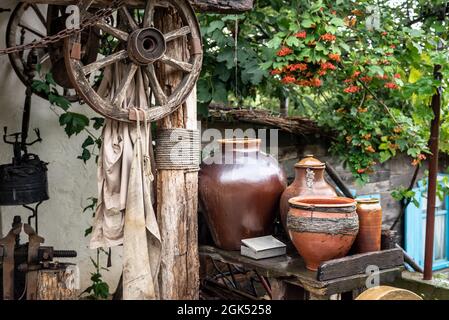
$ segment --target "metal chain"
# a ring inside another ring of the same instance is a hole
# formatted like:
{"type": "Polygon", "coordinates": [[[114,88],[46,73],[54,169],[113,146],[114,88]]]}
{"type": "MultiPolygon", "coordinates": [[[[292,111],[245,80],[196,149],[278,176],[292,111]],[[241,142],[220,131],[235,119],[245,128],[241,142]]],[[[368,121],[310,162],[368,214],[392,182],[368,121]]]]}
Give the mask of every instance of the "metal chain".
{"type": "Polygon", "coordinates": [[[46,47],[50,44],[54,44],[66,38],[79,33],[86,29],[95,25],[100,21],[105,18],[110,16],[116,10],[125,4],[126,0],[114,0],[110,7],[100,9],[92,15],[87,15],[80,25],[80,28],[76,29],[64,29],[54,35],[48,36],[43,38],[39,41],[34,41],[30,43],[7,48],[3,49],[0,49],[0,55],[10,54],[30,49],[46,47]]]}

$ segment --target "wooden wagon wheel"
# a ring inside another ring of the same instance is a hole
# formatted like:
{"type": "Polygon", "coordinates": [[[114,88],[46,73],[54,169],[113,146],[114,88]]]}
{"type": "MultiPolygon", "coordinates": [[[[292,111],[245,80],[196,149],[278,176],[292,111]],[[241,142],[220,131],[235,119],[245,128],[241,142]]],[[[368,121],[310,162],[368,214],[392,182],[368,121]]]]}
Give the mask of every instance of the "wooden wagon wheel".
{"type": "MultiPolygon", "coordinates": [[[[7,25],[6,36],[6,41],[7,47],[12,47],[35,41],[39,41],[48,35],[57,33],[61,28],[65,28],[64,20],[65,6],[32,4],[24,2],[19,2],[13,11],[7,25]]],[[[71,83],[65,81],[68,75],[64,72],[65,68],[62,49],[63,42],[62,41],[45,48],[36,48],[37,58],[36,64],[41,64],[41,73],[45,74],[51,71],[58,85],[57,89],[64,97],[70,101],[77,101],[78,97],[76,91],[71,87],[71,83]]],[[[29,84],[28,77],[25,72],[25,68],[30,50],[8,54],[12,66],[18,77],[25,85],[29,84]]],[[[91,61],[96,58],[96,53],[98,49],[98,38],[97,43],[93,40],[91,43],[90,49],[85,49],[85,61],[91,61]]],[[[49,99],[45,92],[36,92],[36,94],[45,99],[49,99]]]]}
{"type": "MultiPolygon", "coordinates": [[[[90,64],[86,65],[79,61],[72,50],[77,47],[81,37],[73,36],[66,40],[65,50],[66,66],[70,78],[79,95],[96,111],[106,117],[125,122],[130,122],[129,111],[121,107],[131,82],[137,77],[139,72],[143,75],[146,86],[147,102],[150,107],[146,112],[146,121],[153,121],[158,120],[166,116],[183,104],[194,87],[200,73],[202,61],[202,46],[199,26],[194,12],[187,0],[148,0],[144,8],[138,8],[131,11],[125,6],[121,6],[117,11],[117,16],[121,16],[126,21],[118,21],[115,27],[100,20],[96,23],[97,27],[114,38],[119,42],[114,52],[107,55],[90,64]],[[112,98],[104,98],[104,94],[98,94],[92,82],[92,74],[97,74],[95,78],[101,77],[101,73],[104,68],[117,62],[124,63],[128,71],[121,81],[119,88],[112,98]],[[171,6],[176,10],[183,22],[183,27],[164,34],[153,26],[155,8],[159,6],[164,7],[171,6]],[[166,64],[175,69],[183,72],[183,78],[179,85],[168,93],[157,80],[155,62],[166,64]],[[187,41],[190,57],[187,62],[168,57],[165,53],[167,43],[176,40],[187,41]]],[[[87,15],[86,11],[92,1],[88,0],[82,0],[80,6],[84,9],[82,13],[83,19],[87,15]]]]}

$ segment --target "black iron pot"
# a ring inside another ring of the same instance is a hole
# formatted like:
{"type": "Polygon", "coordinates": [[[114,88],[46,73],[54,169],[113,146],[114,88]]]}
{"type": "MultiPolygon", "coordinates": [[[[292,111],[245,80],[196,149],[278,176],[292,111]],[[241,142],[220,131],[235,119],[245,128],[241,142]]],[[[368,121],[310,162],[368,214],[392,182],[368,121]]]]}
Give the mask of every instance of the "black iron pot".
{"type": "Polygon", "coordinates": [[[47,163],[41,161],[37,155],[31,154],[25,154],[22,158],[19,164],[12,164],[0,165],[0,206],[4,206],[25,205],[44,201],[49,199],[47,173],[47,163]]]}

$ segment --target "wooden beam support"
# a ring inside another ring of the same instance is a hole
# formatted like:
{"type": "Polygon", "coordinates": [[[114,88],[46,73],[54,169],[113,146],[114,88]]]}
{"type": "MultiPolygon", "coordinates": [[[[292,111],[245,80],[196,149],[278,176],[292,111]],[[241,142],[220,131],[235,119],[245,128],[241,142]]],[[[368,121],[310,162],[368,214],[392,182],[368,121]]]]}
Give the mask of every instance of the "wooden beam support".
{"type": "MultiPolygon", "coordinates": [[[[199,266],[197,226],[198,176],[198,172],[192,172],[172,169],[174,170],[158,170],[157,179],[157,216],[162,238],[162,259],[159,279],[161,299],[178,300],[195,300],[199,298],[199,266]]],[[[184,104],[169,116],[162,119],[157,123],[158,129],[182,128],[197,129],[195,88],[192,94],[184,104]]],[[[182,78],[183,74],[180,70],[167,64],[160,63],[156,64],[156,75],[163,90],[168,95],[172,89],[176,87],[182,78]]],[[[180,17],[176,15],[171,8],[157,8],[155,12],[155,26],[163,32],[179,29],[182,23],[180,17]]],[[[188,50],[181,38],[172,41],[167,44],[167,54],[175,59],[182,60],[188,55],[188,50]]]]}
{"type": "MultiPolygon", "coordinates": [[[[253,8],[253,0],[189,0],[192,5],[197,12],[204,12],[227,13],[236,13],[248,11],[253,8]]],[[[33,3],[49,4],[62,5],[72,5],[77,3],[77,0],[27,0],[24,2],[33,3]]],[[[94,0],[94,7],[105,7],[110,6],[112,0],[94,0]]],[[[130,6],[143,7],[146,0],[127,0],[127,2],[130,6]]]]}

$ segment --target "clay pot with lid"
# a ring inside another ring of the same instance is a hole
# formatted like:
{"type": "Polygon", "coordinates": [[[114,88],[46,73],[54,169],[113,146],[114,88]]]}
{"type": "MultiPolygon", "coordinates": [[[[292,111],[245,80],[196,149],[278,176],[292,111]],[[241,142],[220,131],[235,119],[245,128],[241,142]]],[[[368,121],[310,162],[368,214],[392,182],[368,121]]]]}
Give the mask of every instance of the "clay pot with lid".
{"type": "Polygon", "coordinates": [[[381,241],[382,219],[382,209],[378,199],[374,198],[362,199],[364,198],[356,199],[357,203],[357,213],[359,217],[360,226],[358,235],[354,244],[354,248],[357,253],[361,253],[377,251],[381,250],[381,241]]]}
{"type": "Polygon", "coordinates": [[[359,228],[358,216],[356,212],[356,201],[350,198],[338,197],[315,197],[311,198],[303,197],[295,197],[289,200],[290,209],[287,218],[287,225],[290,237],[299,254],[304,258],[308,270],[316,271],[322,262],[343,257],[348,253],[356,238],[359,228]]]}
{"type": "Polygon", "coordinates": [[[278,209],[280,197],[286,186],[286,176],[276,160],[260,150],[261,139],[227,139],[218,141],[221,147],[221,154],[204,159],[199,174],[199,201],[214,242],[217,247],[227,250],[240,250],[242,239],[262,236],[271,234],[278,209]]]}
{"type": "Polygon", "coordinates": [[[295,178],[291,185],[286,188],[281,197],[280,204],[280,218],[285,230],[288,232],[286,222],[289,209],[289,199],[299,196],[306,197],[314,196],[325,197],[336,197],[337,194],[334,188],[324,180],[325,164],[317,159],[312,155],[306,155],[307,156],[295,164],[295,178]]]}

